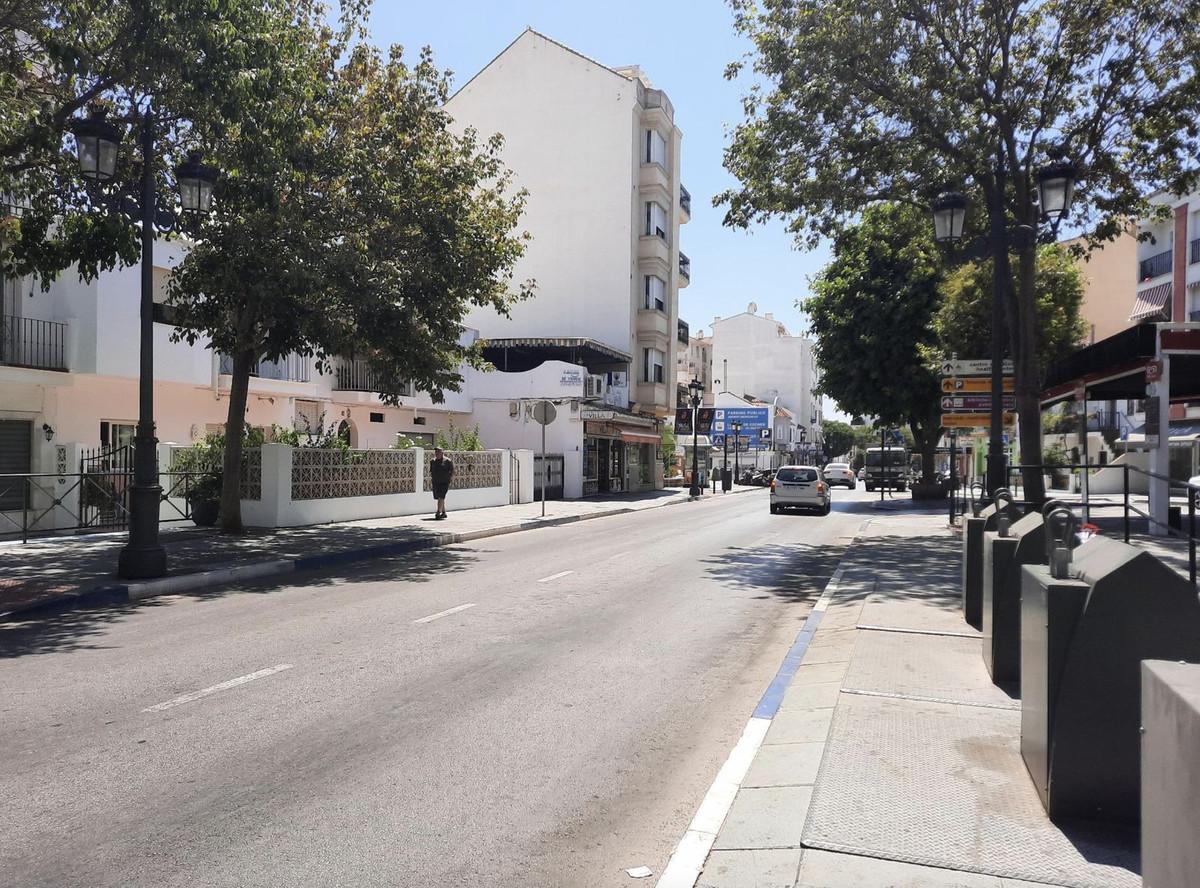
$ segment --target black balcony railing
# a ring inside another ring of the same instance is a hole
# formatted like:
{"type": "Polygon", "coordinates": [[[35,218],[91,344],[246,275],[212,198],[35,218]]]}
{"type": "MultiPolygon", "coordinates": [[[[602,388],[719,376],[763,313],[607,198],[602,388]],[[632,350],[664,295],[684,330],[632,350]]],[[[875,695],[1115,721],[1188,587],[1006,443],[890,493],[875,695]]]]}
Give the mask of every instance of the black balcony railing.
{"type": "Polygon", "coordinates": [[[1200,321],[1200,310],[1193,310],[1188,313],[1188,320],[1192,322],[1200,321]]]}
{"type": "MultiPolygon", "coordinates": [[[[293,353],[274,361],[260,360],[251,367],[250,376],[270,380],[298,382],[309,382],[308,360],[303,356],[293,353]]],[[[228,375],[232,373],[233,361],[231,356],[223,354],[219,355],[219,373],[228,375]]]]}
{"type": "MultiPolygon", "coordinates": [[[[366,361],[358,360],[344,360],[336,366],[333,389],[337,391],[349,391],[375,393],[381,392],[379,380],[366,361]]],[[[397,394],[404,397],[412,397],[415,391],[414,387],[410,381],[402,384],[397,394]]]]}
{"type": "Polygon", "coordinates": [[[680,204],[682,211],[690,216],[691,210],[691,196],[689,191],[681,183],[680,188],[680,204]]]}
{"type": "Polygon", "coordinates": [[[679,274],[690,281],[690,272],[691,268],[690,263],[690,259],[680,251],[679,258],[679,274]]]}
{"type": "Polygon", "coordinates": [[[1190,264],[1200,263],[1200,238],[1196,238],[1190,241],[1190,264]]]}
{"type": "Polygon", "coordinates": [[[66,370],[66,344],[67,324],[60,322],[12,316],[0,316],[0,364],[28,368],[55,370],[66,370]]]}
{"type": "Polygon", "coordinates": [[[689,343],[690,337],[690,328],[687,322],[681,319],[677,319],[677,338],[680,343],[686,345],[689,343]]]}
{"type": "Polygon", "coordinates": [[[1167,250],[1141,261],[1139,265],[1139,281],[1145,281],[1169,273],[1172,269],[1172,250],[1167,250]]]}

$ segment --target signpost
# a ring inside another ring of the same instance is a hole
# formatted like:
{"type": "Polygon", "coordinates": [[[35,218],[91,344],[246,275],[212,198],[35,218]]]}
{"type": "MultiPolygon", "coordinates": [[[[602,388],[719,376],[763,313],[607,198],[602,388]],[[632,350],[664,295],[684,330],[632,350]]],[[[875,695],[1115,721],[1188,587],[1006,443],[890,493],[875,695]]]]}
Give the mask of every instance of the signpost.
{"type": "Polygon", "coordinates": [[[548,485],[548,465],[546,459],[546,426],[556,419],[556,409],[553,403],[547,400],[543,400],[536,403],[532,409],[533,418],[541,427],[541,452],[542,456],[541,465],[541,483],[542,501],[541,516],[545,517],[546,494],[548,485]]]}
{"type": "MultiPolygon", "coordinates": [[[[941,379],[941,388],[944,393],[991,393],[991,380],[985,377],[950,377],[941,379]]],[[[1004,377],[1003,386],[1005,392],[1012,392],[1014,388],[1014,382],[1012,377],[1004,377]]]]}

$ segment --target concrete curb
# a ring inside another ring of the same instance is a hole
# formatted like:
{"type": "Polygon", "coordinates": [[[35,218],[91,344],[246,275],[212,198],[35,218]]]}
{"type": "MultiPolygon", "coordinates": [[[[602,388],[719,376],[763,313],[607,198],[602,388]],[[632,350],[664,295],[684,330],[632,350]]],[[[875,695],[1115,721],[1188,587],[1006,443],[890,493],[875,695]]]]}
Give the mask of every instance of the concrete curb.
{"type": "MultiPolygon", "coordinates": [[[[688,496],[639,508],[624,506],[588,514],[524,520],[517,523],[461,533],[441,533],[429,537],[292,559],[277,559],[223,567],[132,584],[106,584],[57,596],[1,613],[0,619],[46,610],[136,603],[154,597],[211,588],[230,583],[301,571],[314,570],[448,546],[490,537],[667,507],[702,499],[688,496]]],[[[760,488],[732,490],[731,493],[746,493],[760,488]]]]}

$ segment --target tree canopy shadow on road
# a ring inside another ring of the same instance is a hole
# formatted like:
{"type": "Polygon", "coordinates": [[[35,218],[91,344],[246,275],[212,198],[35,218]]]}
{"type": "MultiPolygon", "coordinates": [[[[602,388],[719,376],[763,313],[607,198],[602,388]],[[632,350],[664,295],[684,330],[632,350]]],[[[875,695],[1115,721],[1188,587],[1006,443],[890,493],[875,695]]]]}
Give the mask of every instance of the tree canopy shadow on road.
{"type": "Polygon", "coordinates": [[[482,552],[461,545],[417,551],[365,561],[350,562],[334,567],[286,573],[271,577],[227,584],[217,588],[176,593],[169,598],[150,598],[135,604],[98,605],[91,607],[60,606],[11,616],[0,621],[0,660],[29,655],[112,648],[102,640],[108,627],[152,608],[169,606],[172,599],[186,598],[201,601],[215,601],[237,594],[268,595],[289,587],[333,587],[344,583],[401,582],[422,583],[467,570],[482,552]]]}
{"type": "Polygon", "coordinates": [[[752,590],[794,601],[812,600],[819,596],[835,570],[845,550],[844,545],[801,544],[777,544],[740,548],[731,547],[702,560],[712,578],[725,585],[752,590]]]}

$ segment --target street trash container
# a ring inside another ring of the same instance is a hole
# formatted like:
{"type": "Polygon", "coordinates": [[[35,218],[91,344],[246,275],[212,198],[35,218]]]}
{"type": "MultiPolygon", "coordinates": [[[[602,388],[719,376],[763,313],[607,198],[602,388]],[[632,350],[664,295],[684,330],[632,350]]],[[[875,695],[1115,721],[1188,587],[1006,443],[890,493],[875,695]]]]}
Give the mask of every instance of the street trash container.
{"type": "Polygon", "coordinates": [[[1021,606],[1021,565],[1047,563],[1043,515],[1035,511],[1015,522],[1005,538],[994,532],[984,532],[984,566],[982,576],[981,613],[982,652],[985,664],[995,684],[1015,684],[1020,680],[1021,606]]]}
{"type": "Polygon", "coordinates": [[[732,490],[733,480],[732,470],[728,468],[722,470],[721,478],[722,490],[725,492],[732,490]]]}
{"type": "Polygon", "coordinates": [[[1022,755],[1051,820],[1082,819],[1136,822],[1140,813],[1140,661],[1147,659],[1200,661],[1200,600],[1188,580],[1146,551],[1105,537],[1093,537],[1074,551],[1071,579],[1052,579],[1044,568],[1027,566],[1021,570],[1021,639],[1022,755]]]}

